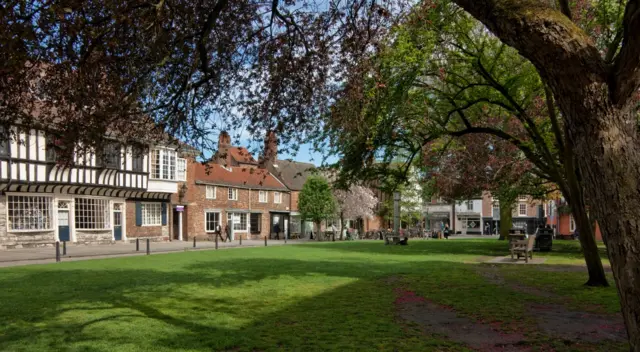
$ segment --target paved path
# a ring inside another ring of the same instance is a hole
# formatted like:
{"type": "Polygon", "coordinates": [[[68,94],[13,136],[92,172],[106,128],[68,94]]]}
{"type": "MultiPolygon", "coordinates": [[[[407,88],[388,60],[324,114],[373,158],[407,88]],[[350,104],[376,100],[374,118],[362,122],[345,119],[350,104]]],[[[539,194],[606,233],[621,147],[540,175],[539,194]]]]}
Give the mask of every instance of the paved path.
{"type": "MultiPolygon", "coordinates": [[[[68,261],[127,256],[146,255],[146,241],[140,241],[140,251],[136,252],[136,243],[120,243],[109,245],[67,245],[67,256],[62,256],[61,261],[68,261]]],[[[0,250],[0,267],[16,266],[34,264],[55,263],[55,247],[44,247],[42,248],[32,248],[20,249],[0,250]]],[[[193,242],[181,241],[174,241],[170,242],[150,242],[151,254],[177,252],[188,250],[211,250],[215,249],[215,242],[206,241],[196,242],[196,248],[193,248],[193,242]]],[[[264,246],[264,240],[243,240],[241,247],[238,241],[219,243],[219,248],[224,249],[242,247],[251,247],[264,246]]],[[[279,245],[285,245],[284,240],[268,240],[268,246],[279,245]]],[[[308,240],[288,240],[287,245],[298,244],[308,242],[308,240]]],[[[60,250],[62,255],[62,244],[60,250]]]]}

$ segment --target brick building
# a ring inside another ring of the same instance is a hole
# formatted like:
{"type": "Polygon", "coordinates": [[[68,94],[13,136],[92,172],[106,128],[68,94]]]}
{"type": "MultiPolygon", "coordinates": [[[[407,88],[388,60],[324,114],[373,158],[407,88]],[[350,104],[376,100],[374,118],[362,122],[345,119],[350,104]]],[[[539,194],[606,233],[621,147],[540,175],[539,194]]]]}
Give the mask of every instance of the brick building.
{"type": "Polygon", "coordinates": [[[278,228],[280,238],[291,232],[290,212],[291,196],[288,188],[267,170],[259,167],[258,163],[246,148],[230,145],[230,137],[224,132],[219,135],[218,151],[209,163],[203,164],[191,158],[187,160],[187,180],[179,186],[180,190],[174,197],[174,239],[188,240],[194,236],[212,237],[218,228],[223,230],[229,225],[233,230],[233,238],[249,238],[258,239],[267,236],[274,239],[278,228]]]}

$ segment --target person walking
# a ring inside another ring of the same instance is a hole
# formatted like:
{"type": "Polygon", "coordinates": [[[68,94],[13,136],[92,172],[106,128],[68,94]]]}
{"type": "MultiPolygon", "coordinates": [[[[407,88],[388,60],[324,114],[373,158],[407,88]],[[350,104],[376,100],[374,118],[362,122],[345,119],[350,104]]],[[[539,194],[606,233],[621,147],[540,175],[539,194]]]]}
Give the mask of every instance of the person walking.
{"type": "Polygon", "coordinates": [[[444,231],[444,238],[447,239],[449,238],[449,228],[448,224],[446,224],[443,233],[444,231]]]}
{"type": "Polygon", "coordinates": [[[280,227],[279,223],[276,223],[274,226],[274,231],[276,235],[276,239],[279,240],[280,227]]]}

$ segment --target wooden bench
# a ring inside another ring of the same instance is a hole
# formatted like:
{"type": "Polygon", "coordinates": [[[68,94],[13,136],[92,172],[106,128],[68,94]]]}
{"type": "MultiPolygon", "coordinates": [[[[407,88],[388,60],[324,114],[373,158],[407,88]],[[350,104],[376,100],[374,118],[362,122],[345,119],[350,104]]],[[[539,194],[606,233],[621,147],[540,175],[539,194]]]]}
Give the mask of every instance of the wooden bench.
{"type": "Polygon", "coordinates": [[[510,252],[512,261],[514,259],[518,260],[523,255],[527,264],[529,259],[529,258],[533,259],[533,251],[535,240],[535,236],[529,236],[529,238],[525,240],[521,240],[513,241],[511,244],[510,252]],[[514,258],[515,255],[518,258],[514,258]]]}

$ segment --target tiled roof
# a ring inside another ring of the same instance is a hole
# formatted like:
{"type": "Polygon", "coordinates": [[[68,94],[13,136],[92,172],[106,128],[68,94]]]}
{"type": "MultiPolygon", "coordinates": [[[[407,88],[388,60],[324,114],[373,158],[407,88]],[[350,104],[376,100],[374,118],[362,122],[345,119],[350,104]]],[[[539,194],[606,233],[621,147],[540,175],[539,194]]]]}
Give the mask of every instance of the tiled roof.
{"type": "Polygon", "coordinates": [[[244,188],[266,189],[287,191],[288,189],[270,173],[264,169],[245,167],[236,167],[226,168],[221,165],[212,163],[205,165],[197,164],[194,173],[196,183],[218,185],[232,186],[244,188]]]}
{"type": "Polygon", "coordinates": [[[277,160],[274,166],[276,176],[291,190],[298,191],[302,190],[303,186],[307,179],[315,170],[315,164],[284,160],[277,160]]]}
{"type": "Polygon", "coordinates": [[[244,147],[229,147],[228,152],[232,158],[236,160],[238,163],[251,164],[257,164],[257,162],[253,157],[251,153],[244,147]]]}

